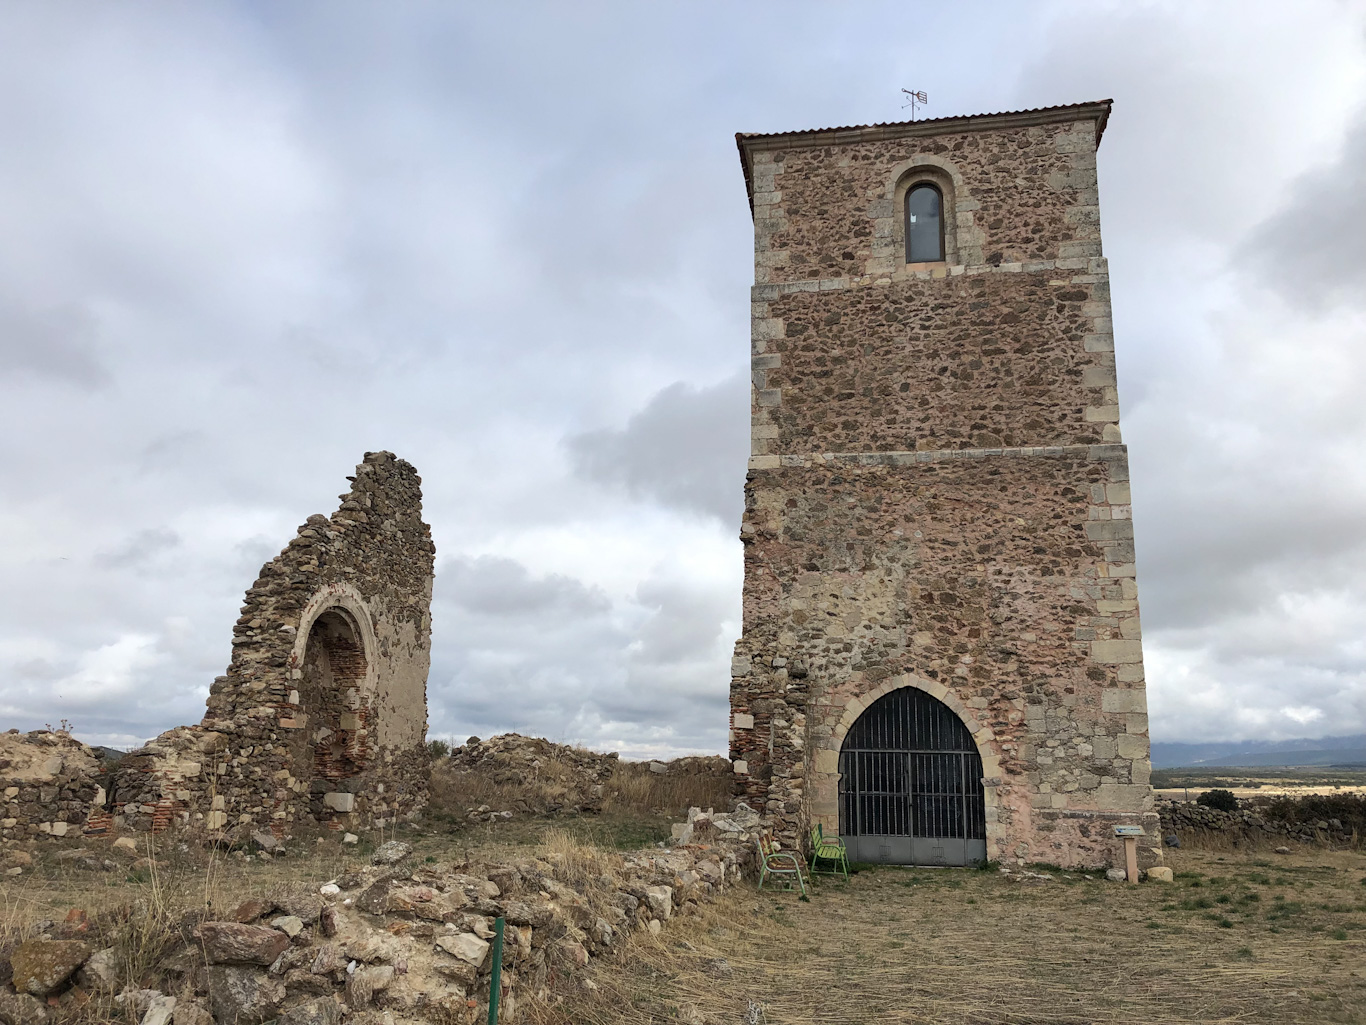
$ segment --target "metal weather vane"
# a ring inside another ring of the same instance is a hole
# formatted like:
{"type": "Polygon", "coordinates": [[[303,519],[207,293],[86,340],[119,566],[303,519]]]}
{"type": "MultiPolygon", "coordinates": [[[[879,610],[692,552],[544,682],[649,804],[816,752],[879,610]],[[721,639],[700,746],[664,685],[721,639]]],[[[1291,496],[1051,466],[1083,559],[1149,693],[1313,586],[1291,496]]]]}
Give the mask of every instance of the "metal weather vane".
{"type": "Polygon", "coordinates": [[[903,88],[900,90],[908,97],[908,101],[902,104],[903,109],[908,106],[911,108],[911,120],[914,120],[919,106],[927,105],[928,100],[927,93],[923,90],[914,91],[903,88]]]}

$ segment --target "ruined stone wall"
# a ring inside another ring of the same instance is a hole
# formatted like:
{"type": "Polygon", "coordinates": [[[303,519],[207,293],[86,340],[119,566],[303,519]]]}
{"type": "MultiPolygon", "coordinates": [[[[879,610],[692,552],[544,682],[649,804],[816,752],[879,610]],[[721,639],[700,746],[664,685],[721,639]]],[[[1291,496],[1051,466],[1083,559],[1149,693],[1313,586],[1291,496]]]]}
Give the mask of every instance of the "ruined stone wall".
{"type": "Polygon", "coordinates": [[[409,844],[394,840],[380,846],[370,861],[330,880],[299,878],[265,895],[211,909],[223,918],[209,921],[204,906],[175,910],[172,926],[157,932],[156,958],[127,958],[127,917],[143,913],[130,906],[90,914],[75,908],[67,920],[8,926],[0,983],[0,1021],[34,1023],[72,1020],[74,1004],[91,1020],[90,997],[114,998],[134,1021],[229,1023],[432,1023],[464,1025],[486,1022],[496,956],[495,923],[506,922],[499,964],[500,1022],[567,1020],[561,1005],[567,996],[592,986],[590,966],[606,967],[630,950],[625,941],[635,932],[659,937],[675,919],[698,916],[751,871],[754,846],[751,820],[699,815],[691,809],[687,845],[621,853],[540,851],[535,855],[496,861],[416,859],[409,844]]]}
{"type": "Polygon", "coordinates": [[[48,837],[79,836],[86,825],[92,805],[98,805],[105,797],[100,759],[92,749],[61,731],[45,730],[22,734],[16,729],[0,735],[0,813],[0,842],[48,837]]]}
{"type": "Polygon", "coordinates": [[[733,665],[731,749],[743,797],[772,816],[780,834],[796,837],[813,820],[838,830],[838,755],[845,732],[872,701],[899,686],[919,687],[946,703],[967,725],[983,758],[989,858],[1080,865],[1108,864],[1118,849],[1112,826],[1143,823],[1151,835],[1147,857],[1156,857],[1126,451],[1120,441],[1107,268],[1101,253],[1094,155],[1107,104],[981,118],[740,138],[756,219],[756,278],[752,308],[753,438],[742,535],[746,565],[743,632],[733,665]],[[947,261],[906,265],[900,196],[921,179],[945,192],[947,261]]]}
{"type": "Polygon", "coordinates": [[[265,565],[247,596],[234,629],[232,659],[226,674],[214,682],[203,722],[167,732],[128,758],[111,795],[121,823],[132,827],[160,829],[173,824],[198,824],[214,830],[268,828],[281,833],[295,823],[361,828],[412,816],[425,804],[429,762],[424,749],[434,551],[429,528],[421,519],[420,479],[411,465],[387,452],[366,453],[336,514],[311,516],[282,553],[265,565]]]}

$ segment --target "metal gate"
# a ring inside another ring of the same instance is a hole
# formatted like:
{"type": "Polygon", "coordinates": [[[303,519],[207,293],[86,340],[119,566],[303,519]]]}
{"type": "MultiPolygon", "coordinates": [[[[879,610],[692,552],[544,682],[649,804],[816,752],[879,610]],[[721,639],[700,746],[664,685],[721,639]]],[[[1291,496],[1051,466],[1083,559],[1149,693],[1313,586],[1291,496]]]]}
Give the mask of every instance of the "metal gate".
{"type": "Polygon", "coordinates": [[[846,735],[840,754],[839,809],[841,834],[846,840],[851,861],[925,865],[965,865],[986,861],[984,797],[981,759],[967,727],[948,706],[917,688],[901,688],[880,698],[859,717],[846,735]]]}

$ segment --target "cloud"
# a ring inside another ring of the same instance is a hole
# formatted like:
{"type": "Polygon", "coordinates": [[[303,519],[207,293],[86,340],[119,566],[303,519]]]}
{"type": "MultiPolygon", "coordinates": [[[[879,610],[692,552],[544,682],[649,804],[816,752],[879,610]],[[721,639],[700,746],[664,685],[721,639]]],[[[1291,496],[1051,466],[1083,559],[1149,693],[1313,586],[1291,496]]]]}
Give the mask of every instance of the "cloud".
{"type": "Polygon", "coordinates": [[[94,560],[97,566],[108,569],[142,568],[162,555],[180,546],[183,540],[175,531],[165,527],[140,530],[117,548],[111,551],[97,553],[94,560]]]}
{"type": "Polygon", "coordinates": [[[1345,135],[1341,152],[1333,161],[1302,174],[1281,190],[1269,190],[1266,198],[1273,211],[1233,253],[1235,264],[1254,274],[1261,285],[1275,291],[1289,303],[1308,312],[1320,314],[1343,302],[1366,308],[1366,110],[1362,111],[1345,135]]]}
{"type": "Polygon", "coordinates": [[[856,19],[831,19],[822,3],[542,6],[199,5],[155,10],[53,2],[0,13],[0,451],[7,469],[0,481],[0,700],[9,723],[27,728],[69,714],[90,739],[143,738],[202,715],[205,686],[225,667],[241,595],[309,513],[328,512],[363,451],[389,448],[418,465],[438,553],[430,720],[437,735],[519,728],[639,753],[724,749],[728,649],[739,631],[741,559],[737,535],[745,461],[751,229],[732,133],[898,120],[902,86],[930,89],[933,115],[1116,96],[1099,167],[1134,504],[1155,736],[1303,733],[1289,710],[1319,709],[1337,731],[1366,728],[1354,618],[1366,600],[1362,586],[1363,309],[1353,289],[1366,60],[1360,11],[1342,4],[1207,6],[1071,3],[1002,7],[986,20],[957,7],[870,3],[856,19]],[[964,77],[961,53],[934,40],[970,37],[985,73],[964,77]],[[1306,251],[1281,270],[1258,262],[1284,236],[1306,251]]]}
{"type": "Polygon", "coordinates": [[[97,354],[95,322],[88,311],[74,305],[44,310],[35,310],[13,302],[7,302],[0,295],[0,375],[31,375],[53,379],[86,388],[100,387],[109,384],[110,373],[97,354]]]}
{"type": "Polygon", "coordinates": [[[735,636],[727,622],[728,590],[651,575],[635,591],[610,595],[604,589],[560,573],[537,574],[513,558],[485,555],[444,560],[439,571],[433,618],[448,642],[435,657],[429,690],[435,732],[456,737],[511,729],[642,757],[676,751],[715,751],[724,739],[728,649],[735,636]]]}
{"type": "Polygon", "coordinates": [[[1315,7],[1324,24],[1284,23],[1272,9],[1250,5],[1235,24],[1214,8],[1057,7],[1038,53],[1021,75],[1021,96],[1113,95],[1117,102],[1099,154],[1104,229],[1111,274],[1124,435],[1129,446],[1150,713],[1155,740],[1302,737],[1306,721],[1351,730],[1366,724],[1366,658],[1353,625],[1366,603],[1359,581],[1366,566],[1366,545],[1358,526],[1366,515],[1366,476],[1354,455],[1366,442],[1366,418],[1358,396],[1366,378],[1366,358],[1354,341],[1366,325],[1351,300],[1361,281],[1358,232],[1346,231],[1362,201],[1353,194],[1364,122],[1353,104],[1364,74],[1362,18],[1341,8],[1315,7]],[[1262,81],[1260,53],[1295,57],[1263,104],[1246,102],[1262,81]]]}
{"type": "Polygon", "coordinates": [[[697,388],[680,381],[656,393],[641,410],[631,415],[625,426],[580,433],[565,439],[576,472],[586,480],[620,488],[633,498],[711,516],[736,530],[743,510],[743,478],[748,450],[748,418],[749,388],[747,379],[737,376],[708,387],[697,388]]]}
{"type": "Polygon", "coordinates": [[[600,614],[610,609],[610,602],[600,589],[588,587],[576,580],[560,574],[551,574],[535,579],[525,566],[512,559],[486,555],[473,558],[458,557],[444,561],[439,571],[443,593],[453,605],[474,616],[491,617],[565,615],[580,617],[600,614]]]}

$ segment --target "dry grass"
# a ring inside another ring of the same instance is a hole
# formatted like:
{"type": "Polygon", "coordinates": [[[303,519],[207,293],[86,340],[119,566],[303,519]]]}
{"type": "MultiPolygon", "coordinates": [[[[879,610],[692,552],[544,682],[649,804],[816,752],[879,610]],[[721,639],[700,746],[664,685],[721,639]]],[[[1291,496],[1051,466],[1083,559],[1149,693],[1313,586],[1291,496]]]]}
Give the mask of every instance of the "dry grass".
{"type": "MultiPolygon", "coordinates": [[[[855,1023],[1073,1025],[1084,1023],[1351,1022],[1366,1018],[1366,855],[1306,850],[1288,857],[1247,850],[1229,851],[1171,851],[1177,883],[1130,888],[1064,872],[1038,886],[1009,882],[994,872],[888,868],[860,872],[847,884],[823,878],[810,903],[742,886],[693,917],[676,917],[660,937],[634,933],[620,959],[591,969],[599,989],[562,1008],[523,1008],[534,1020],[559,1025],[631,1025],[682,1021],[697,1025],[730,1025],[742,1021],[751,1000],[769,1025],[851,1025],[855,1023]]],[[[299,855],[263,864],[162,843],[156,872],[92,873],[55,860],[56,847],[46,848],[33,873],[0,884],[0,919],[10,940],[29,933],[38,919],[62,920],[71,906],[90,912],[92,940],[117,945],[129,972],[154,982],[154,965],[188,912],[214,915],[285,886],[323,882],[367,859],[368,848],[342,847],[333,839],[322,845],[297,845],[299,855]]],[[[599,832],[615,819],[582,817],[558,820],[521,820],[494,827],[404,833],[417,846],[414,862],[537,855],[551,863],[562,882],[594,892],[616,869],[619,834],[599,832]]],[[[104,999],[62,1011],[66,1021],[122,1020],[104,999]]]]}
{"type": "MultiPolygon", "coordinates": [[[[492,810],[537,813],[564,800],[571,789],[575,766],[548,755],[540,767],[523,782],[500,781],[487,771],[456,769],[448,759],[434,763],[430,786],[430,813],[449,821],[463,820],[470,809],[486,805],[492,810]]],[[[619,762],[604,786],[602,813],[611,816],[671,815],[681,820],[690,806],[724,809],[731,805],[731,782],[728,776],[685,773],[657,773],[649,770],[649,763],[619,762]]]]}
{"type": "Polygon", "coordinates": [[[1274,859],[1178,850],[1176,884],[1129,887],[1060,872],[1052,883],[1013,883],[991,871],[890,869],[863,871],[848,883],[823,881],[809,904],[790,895],[738,890],[691,921],[677,923],[657,939],[638,935],[624,966],[594,971],[598,990],[567,1010],[558,1021],[594,1025],[635,1025],[663,1022],[721,1025],[741,1021],[753,1000],[759,1020],[776,1025],[851,1025],[880,1022],[914,1025],[1079,1025],[1083,1023],[1362,1022],[1366,1012],[1366,857],[1320,851],[1274,859]]]}
{"type": "Polygon", "coordinates": [[[648,763],[621,762],[608,783],[608,798],[605,809],[625,814],[670,813],[682,818],[689,807],[728,809],[731,801],[731,778],[727,776],[652,772],[648,763]]]}
{"type": "Polygon", "coordinates": [[[1151,779],[1157,795],[1174,799],[1191,800],[1210,789],[1228,789],[1240,798],[1251,798],[1281,796],[1295,797],[1355,794],[1366,794],[1366,770],[1324,766],[1287,768],[1178,768],[1154,770],[1151,779]]]}
{"type": "MultiPolygon", "coordinates": [[[[12,935],[29,923],[44,919],[61,921],[72,907],[85,910],[91,918],[131,906],[151,917],[174,914],[177,918],[188,910],[222,911],[234,909],[243,901],[300,881],[325,880],[336,875],[376,845],[367,843],[361,851],[340,848],[335,839],[323,845],[299,844],[293,857],[266,862],[254,859],[250,862],[215,851],[171,841],[152,842],[145,836],[146,850],[139,853],[154,855],[155,868],[134,870],[124,862],[116,871],[91,871],[57,859],[54,855],[68,847],[41,847],[33,871],[0,883],[0,912],[6,931],[12,935]]],[[[97,858],[112,857],[107,845],[95,840],[83,846],[97,858]]]]}
{"type": "MultiPolygon", "coordinates": [[[[154,989],[164,984],[159,966],[189,925],[202,919],[221,917],[243,901],[305,882],[329,879],[355,860],[356,851],[340,852],[336,842],[289,859],[248,862],[222,853],[144,836],[142,852],[151,863],[135,871],[129,859],[98,840],[81,846],[98,860],[109,858],[120,863],[113,871],[92,870],[56,856],[75,847],[39,846],[33,870],[0,883],[0,955],[7,956],[13,946],[39,932],[43,922],[58,922],[58,934],[84,940],[96,948],[113,947],[120,977],[154,989]],[[84,920],[66,924],[73,911],[84,920]]],[[[74,990],[62,998],[55,1020],[74,1023],[137,1021],[137,1015],[113,1003],[112,994],[92,994],[74,990]]]]}
{"type": "Polygon", "coordinates": [[[494,810],[516,810],[522,800],[528,797],[528,787],[520,784],[495,782],[486,773],[454,769],[447,759],[434,763],[429,788],[429,813],[457,820],[465,818],[469,809],[486,805],[494,810]]]}
{"type": "Polygon", "coordinates": [[[604,877],[614,879],[617,874],[615,867],[601,847],[585,841],[561,828],[553,828],[545,831],[539,846],[539,856],[553,866],[555,878],[574,889],[585,890],[598,885],[604,877]]]}

